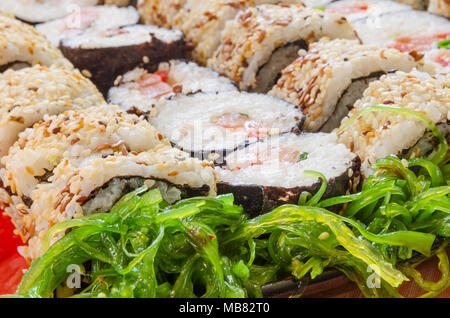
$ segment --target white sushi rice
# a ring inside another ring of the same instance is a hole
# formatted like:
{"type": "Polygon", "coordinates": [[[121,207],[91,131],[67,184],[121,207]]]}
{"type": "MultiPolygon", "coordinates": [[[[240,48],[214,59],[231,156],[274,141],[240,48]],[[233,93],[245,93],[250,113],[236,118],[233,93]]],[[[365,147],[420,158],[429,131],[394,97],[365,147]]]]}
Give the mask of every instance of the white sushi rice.
{"type": "MultiPolygon", "coordinates": [[[[186,95],[200,92],[207,93],[213,93],[229,91],[237,91],[237,87],[227,78],[221,76],[217,73],[208,68],[202,67],[194,63],[180,60],[172,60],[172,61],[160,63],[158,67],[158,71],[167,71],[167,84],[177,88],[177,93],[173,92],[163,97],[168,99],[176,94],[182,94],[186,95]]],[[[140,91],[139,80],[149,72],[142,68],[137,68],[121,76],[118,86],[113,87],[109,90],[108,99],[111,103],[120,105],[125,110],[135,107],[140,111],[146,113],[151,111],[152,107],[157,100],[148,97],[140,91]]]]}
{"type": "Polygon", "coordinates": [[[322,173],[328,180],[344,174],[352,166],[356,156],[343,144],[338,142],[335,134],[315,133],[303,133],[299,135],[287,134],[279,136],[274,136],[262,142],[256,143],[230,154],[225,157],[226,166],[222,168],[216,167],[219,182],[225,182],[234,185],[256,185],[289,188],[312,185],[319,180],[316,176],[305,175],[304,171],[311,170],[322,173]]]}
{"type": "Polygon", "coordinates": [[[93,7],[86,7],[79,11],[55,20],[40,24],[38,24],[34,27],[45,36],[54,46],[59,46],[60,40],[67,37],[73,36],[84,31],[105,30],[122,26],[136,24],[139,19],[139,15],[136,9],[132,7],[121,8],[114,6],[97,6],[93,7]],[[83,22],[84,16],[88,16],[89,20],[89,24],[85,25],[86,22],[83,22]]]}
{"type": "Polygon", "coordinates": [[[372,82],[364,93],[363,97],[355,103],[354,108],[347,117],[342,121],[342,125],[339,131],[339,140],[347,145],[353,151],[359,155],[362,161],[365,174],[370,175],[370,165],[375,163],[377,159],[392,155],[400,155],[402,151],[407,150],[416,144],[424,135],[427,128],[423,122],[410,116],[392,112],[384,111],[372,112],[361,117],[349,127],[342,131],[350,117],[367,107],[374,105],[390,105],[420,112],[425,115],[435,123],[446,123],[450,118],[450,74],[431,76],[425,72],[413,71],[409,73],[399,72],[382,76],[380,80],[372,82]]]}
{"type": "Polygon", "coordinates": [[[258,137],[252,137],[252,133],[256,134],[260,131],[267,131],[267,134],[277,134],[288,131],[297,127],[304,117],[303,113],[293,105],[275,97],[259,94],[232,92],[224,92],[216,94],[208,94],[200,93],[189,96],[178,96],[170,100],[162,101],[157,104],[157,115],[151,121],[157,129],[179,147],[187,151],[233,150],[247,141],[256,141],[258,137]],[[245,123],[234,128],[218,124],[222,116],[227,116],[231,114],[245,118],[245,123]]]}
{"type": "Polygon", "coordinates": [[[78,71],[56,66],[48,67],[35,65],[37,66],[16,71],[8,70],[0,75],[0,100],[2,101],[0,109],[0,157],[6,155],[10,147],[18,139],[18,134],[26,128],[43,119],[46,114],[51,115],[62,113],[67,110],[84,108],[105,103],[104,99],[95,86],[78,71]]]}
{"type": "Polygon", "coordinates": [[[208,66],[237,82],[242,90],[255,89],[257,85],[256,77],[260,68],[269,61],[275,50],[286,45],[302,40],[308,43],[325,36],[351,39],[356,37],[353,29],[344,17],[338,15],[326,14],[318,10],[306,8],[302,5],[286,5],[282,6],[270,5],[262,5],[257,7],[241,11],[235,19],[227,23],[221,39],[221,44],[212,57],[208,62],[208,66]]]}
{"type": "Polygon", "coordinates": [[[277,83],[268,94],[282,98],[296,105],[304,111],[307,117],[304,128],[309,131],[318,131],[327,120],[333,116],[340,97],[351,84],[353,80],[369,76],[379,72],[386,73],[392,70],[410,71],[417,66],[415,59],[407,53],[403,53],[397,50],[377,47],[372,45],[361,45],[358,40],[335,39],[322,38],[319,42],[312,43],[308,51],[301,52],[300,57],[285,69],[277,83]]]}
{"type": "Polygon", "coordinates": [[[0,3],[0,9],[15,15],[19,19],[32,23],[46,22],[47,21],[60,18],[80,9],[80,8],[88,6],[93,6],[97,4],[99,0],[2,0],[0,3]]]}
{"type": "Polygon", "coordinates": [[[424,65],[423,70],[432,74],[437,73],[442,74],[446,74],[450,73],[450,49],[436,49],[438,48],[424,52],[424,65]]]}
{"type": "Polygon", "coordinates": [[[338,1],[332,2],[326,7],[325,12],[330,13],[342,14],[351,22],[373,16],[378,16],[382,14],[395,12],[413,10],[410,6],[396,2],[387,0],[342,0],[338,1]]]}
{"type": "Polygon", "coordinates": [[[171,30],[155,26],[145,25],[135,25],[118,28],[120,29],[100,30],[96,30],[91,32],[87,32],[64,39],[63,43],[65,47],[87,49],[137,45],[145,43],[151,43],[153,37],[167,43],[172,43],[183,38],[183,34],[179,31],[171,30]]]}

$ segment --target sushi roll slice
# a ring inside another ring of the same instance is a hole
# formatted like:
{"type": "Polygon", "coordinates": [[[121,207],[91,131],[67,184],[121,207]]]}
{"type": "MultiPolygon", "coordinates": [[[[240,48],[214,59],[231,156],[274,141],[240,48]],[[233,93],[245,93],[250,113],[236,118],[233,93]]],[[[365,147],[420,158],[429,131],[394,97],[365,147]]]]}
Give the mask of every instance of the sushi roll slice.
{"type": "MultiPolygon", "coordinates": [[[[65,160],[58,165],[54,171],[55,175],[51,183],[39,186],[33,193],[33,203],[29,217],[25,225],[30,234],[28,245],[21,251],[28,259],[34,259],[41,255],[41,241],[51,225],[66,220],[96,213],[109,212],[112,206],[124,195],[142,186],[146,186],[150,189],[159,188],[163,197],[167,202],[172,203],[180,199],[196,196],[216,196],[216,181],[215,172],[212,164],[200,161],[177,149],[162,145],[151,150],[138,153],[132,152],[125,154],[115,154],[105,158],[94,156],[87,158],[78,165],[73,166],[70,160],[65,160]]],[[[51,239],[51,244],[64,234],[60,233],[51,239]]]]}
{"type": "Polygon", "coordinates": [[[4,71],[6,69],[20,65],[27,66],[38,64],[49,66],[56,62],[69,68],[71,67],[71,62],[67,61],[58,49],[51,46],[44,36],[38,32],[32,27],[16,19],[12,18],[7,15],[0,15],[0,70],[4,71]]]}
{"type": "Polygon", "coordinates": [[[223,92],[216,94],[208,94],[200,93],[189,96],[182,95],[157,103],[155,110],[156,115],[150,119],[151,123],[177,147],[200,159],[210,160],[220,164],[226,154],[248,144],[265,138],[269,135],[292,131],[300,131],[304,120],[304,114],[293,105],[276,97],[262,94],[233,92],[223,92]]]}
{"type": "Polygon", "coordinates": [[[81,75],[79,71],[56,66],[48,67],[36,65],[36,66],[15,71],[9,69],[0,75],[0,158],[7,154],[9,149],[17,139],[19,133],[42,119],[47,114],[51,115],[58,114],[70,109],[80,109],[105,103],[104,98],[90,81],[81,75]]]}
{"type": "Polygon", "coordinates": [[[403,11],[398,13],[387,14],[356,21],[352,23],[363,43],[396,48],[404,52],[414,52],[418,55],[424,54],[424,65],[420,70],[426,71],[432,73],[448,73],[450,66],[450,56],[448,52],[445,48],[439,48],[439,42],[450,39],[450,21],[448,19],[431,14],[427,12],[417,11],[403,11]]]}
{"type": "Polygon", "coordinates": [[[186,54],[184,37],[181,32],[148,25],[133,25],[114,29],[85,32],[75,36],[62,39],[60,47],[63,53],[70,61],[95,83],[101,92],[106,95],[109,88],[112,87],[116,78],[139,66],[147,68],[155,67],[161,62],[172,59],[185,58],[186,54]]]}
{"type": "Polygon", "coordinates": [[[173,60],[159,64],[157,72],[152,73],[139,67],[119,77],[116,82],[117,85],[111,88],[108,93],[108,100],[110,103],[120,105],[122,109],[140,115],[148,116],[157,100],[162,97],[169,98],[179,94],[187,95],[200,92],[207,93],[215,93],[227,91],[237,91],[237,88],[232,81],[227,78],[221,76],[209,68],[199,66],[193,62],[189,62],[182,60],[173,60]]]}
{"type": "Polygon", "coordinates": [[[58,47],[62,38],[73,36],[79,33],[92,30],[105,30],[122,26],[136,24],[139,20],[139,15],[136,9],[132,7],[120,8],[113,6],[97,6],[93,7],[87,7],[59,19],[36,25],[35,28],[40,32],[45,35],[52,45],[58,47]]]}
{"type": "Polygon", "coordinates": [[[417,65],[415,58],[407,53],[403,53],[395,49],[381,48],[376,46],[362,45],[356,40],[334,39],[323,38],[318,42],[312,43],[308,51],[303,51],[298,59],[286,68],[275,86],[270,90],[269,94],[280,97],[302,109],[306,116],[305,130],[314,132],[320,130],[328,132],[339,126],[341,120],[353,106],[354,102],[361,97],[371,80],[377,79],[383,74],[393,70],[410,71],[417,65]]]}
{"type": "Polygon", "coordinates": [[[249,90],[259,92],[267,92],[276,82],[282,69],[283,69],[298,57],[297,51],[301,49],[307,49],[309,44],[323,36],[346,38],[352,39],[356,37],[353,29],[344,17],[338,15],[326,14],[319,10],[306,8],[302,5],[285,5],[281,6],[269,5],[262,5],[241,12],[234,20],[228,22],[223,33],[220,46],[208,62],[208,66],[235,81],[242,90],[249,90]]]}
{"type": "Polygon", "coordinates": [[[207,62],[219,45],[222,32],[227,21],[234,19],[239,12],[249,7],[262,4],[293,3],[299,3],[299,0],[218,0],[186,0],[184,5],[174,17],[172,27],[181,30],[185,35],[192,50],[191,55],[193,60],[205,66],[207,62]]]}
{"type": "Polygon", "coordinates": [[[11,147],[7,156],[3,157],[2,162],[5,166],[0,171],[2,186],[10,195],[9,205],[5,210],[11,217],[22,236],[26,241],[28,231],[24,230],[23,215],[28,215],[33,202],[33,191],[41,184],[47,184],[52,180],[56,166],[65,159],[70,159],[73,166],[80,164],[85,158],[90,157],[106,158],[118,153],[125,154],[132,152],[138,153],[152,149],[159,145],[170,145],[157,130],[144,120],[121,111],[116,105],[105,105],[86,109],[70,110],[60,114],[51,116],[46,115],[43,120],[21,133],[18,141],[11,147]]]}
{"type": "Polygon", "coordinates": [[[174,19],[177,14],[184,6],[187,0],[138,0],[137,5],[141,18],[141,19],[145,24],[162,26],[160,27],[172,28],[173,26],[174,19]]]}
{"type": "Polygon", "coordinates": [[[266,212],[280,205],[297,203],[302,192],[306,191],[313,194],[319,189],[321,182],[317,176],[307,175],[305,171],[310,170],[322,173],[327,180],[328,186],[325,196],[342,195],[358,185],[360,161],[356,154],[352,153],[346,146],[337,142],[336,134],[314,133],[303,133],[299,135],[290,133],[277,136],[273,136],[262,142],[256,143],[230,154],[225,157],[226,164],[222,167],[216,169],[219,181],[218,186],[218,193],[233,193],[237,204],[242,205],[248,214],[254,216],[266,212]]]}
{"type": "Polygon", "coordinates": [[[424,72],[414,71],[407,73],[399,72],[382,76],[379,80],[372,82],[364,93],[363,97],[355,103],[354,108],[343,121],[339,134],[339,140],[352,149],[362,160],[365,175],[370,173],[370,165],[375,163],[377,159],[392,155],[397,155],[402,157],[409,152],[411,156],[424,156],[433,150],[433,144],[437,140],[429,140],[427,145],[421,142],[424,137],[428,138],[426,125],[421,121],[410,116],[388,111],[373,112],[363,115],[346,128],[346,122],[365,107],[376,105],[390,105],[420,112],[425,115],[435,123],[448,138],[450,137],[450,129],[449,125],[450,115],[450,78],[449,74],[432,76],[424,72]]]}
{"type": "Polygon", "coordinates": [[[447,18],[450,18],[450,1],[446,0],[429,0],[429,2],[428,11],[435,14],[443,16],[447,18]]]}
{"type": "Polygon", "coordinates": [[[391,1],[387,0],[340,0],[342,1],[331,2],[325,9],[325,13],[332,13],[344,15],[350,22],[361,19],[364,19],[371,16],[376,16],[387,13],[391,13],[395,12],[413,10],[410,6],[396,2],[391,1]]]}
{"type": "Polygon", "coordinates": [[[83,7],[97,5],[98,0],[2,0],[0,3],[0,10],[8,12],[14,15],[22,21],[32,24],[42,23],[45,22],[63,17],[70,13],[78,10],[83,7]]]}

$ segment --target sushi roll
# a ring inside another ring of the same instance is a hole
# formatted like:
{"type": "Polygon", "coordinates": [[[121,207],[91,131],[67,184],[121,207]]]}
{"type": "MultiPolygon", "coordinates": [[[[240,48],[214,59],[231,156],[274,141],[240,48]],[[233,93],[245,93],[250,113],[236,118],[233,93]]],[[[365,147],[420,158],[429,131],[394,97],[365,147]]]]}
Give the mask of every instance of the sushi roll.
{"type": "Polygon", "coordinates": [[[56,19],[63,17],[84,7],[97,5],[98,0],[2,0],[0,3],[0,10],[8,12],[16,16],[16,18],[28,23],[33,24],[41,23],[56,19]]]}
{"type": "Polygon", "coordinates": [[[71,67],[71,62],[67,61],[58,49],[51,46],[44,36],[38,32],[32,27],[22,22],[7,15],[0,15],[0,71],[3,71],[11,67],[16,68],[19,66],[28,66],[38,64],[49,66],[56,62],[69,68],[71,67]]]}
{"type": "Polygon", "coordinates": [[[108,100],[110,103],[120,105],[122,109],[140,115],[144,115],[148,116],[157,100],[162,97],[169,98],[179,94],[187,95],[200,92],[207,93],[216,93],[226,91],[237,91],[237,88],[232,81],[219,75],[215,72],[208,68],[202,67],[193,62],[189,62],[182,60],[170,60],[172,61],[160,63],[156,72],[152,73],[140,67],[137,68],[119,77],[116,82],[117,85],[111,88],[108,93],[108,100]]]}
{"type": "Polygon", "coordinates": [[[387,105],[400,107],[411,110],[417,111],[425,115],[435,123],[448,138],[450,137],[450,78],[449,74],[432,76],[424,72],[414,71],[407,73],[399,72],[382,76],[379,80],[372,82],[364,93],[362,98],[355,103],[354,108],[342,122],[342,126],[339,130],[339,140],[359,155],[363,163],[363,170],[367,176],[370,172],[370,165],[375,163],[377,159],[392,155],[397,155],[402,157],[409,152],[410,156],[425,156],[433,150],[434,139],[424,142],[423,138],[428,138],[426,125],[421,121],[410,116],[388,111],[372,112],[364,115],[347,127],[347,121],[366,107],[376,105],[387,105]]]}
{"type": "Polygon", "coordinates": [[[415,58],[407,53],[403,53],[395,49],[381,48],[376,46],[362,45],[356,40],[334,39],[323,38],[318,42],[312,43],[308,51],[303,51],[298,59],[284,69],[280,78],[275,86],[270,90],[269,94],[280,97],[302,109],[306,116],[305,130],[315,132],[320,130],[328,132],[339,126],[341,120],[349,111],[353,107],[353,103],[362,96],[370,81],[377,79],[383,74],[393,70],[411,71],[417,64],[415,58]]]}
{"type": "Polygon", "coordinates": [[[219,45],[222,32],[227,21],[234,19],[239,12],[249,7],[262,4],[293,3],[299,3],[299,0],[217,0],[209,0],[205,2],[204,0],[186,0],[184,5],[174,17],[172,27],[181,30],[185,35],[192,50],[191,55],[193,60],[205,66],[207,62],[219,45]]]}
{"type": "MultiPolygon", "coordinates": [[[[148,189],[159,188],[163,197],[167,202],[171,203],[184,198],[196,196],[216,196],[216,182],[215,173],[212,164],[200,161],[179,150],[168,146],[161,145],[149,151],[139,152],[131,152],[127,154],[115,154],[105,158],[94,156],[88,157],[80,164],[72,165],[71,161],[66,159],[57,166],[54,171],[54,177],[51,183],[39,186],[33,193],[33,204],[25,225],[30,235],[27,247],[20,251],[29,259],[34,259],[41,255],[41,241],[51,225],[69,219],[76,218],[97,213],[109,212],[112,207],[123,195],[145,185],[148,189]]],[[[61,237],[64,233],[59,233],[52,238],[51,243],[61,237]]]]}
{"type": "Polygon", "coordinates": [[[263,94],[232,92],[222,92],[217,94],[210,94],[200,93],[189,96],[180,95],[168,100],[161,101],[156,104],[155,111],[156,115],[149,119],[151,123],[177,147],[200,159],[214,161],[219,165],[226,154],[253,142],[264,139],[269,135],[292,131],[300,131],[304,120],[304,114],[293,105],[278,98],[263,94]]]}
{"type": "Polygon", "coordinates": [[[152,149],[159,145],[169,145],[168,141],[145,120],[121,111],[117,106],[105,105],[86,109],[70,110],[60,114],[51,116],[46,115],[43,120],[21,133],[19,139],[10,149],[8,155],[2,158],[3,167],[0,171],[2,186],[10,195],[9,205],[5,210],[12,219],[24,239],[28,239],[22,218],[23,214],[28,215],[33,202],[33,191],[41,184],[47,184],[52,180],[56,166],[65,159],[70,159],[72,165],[78,165],[87,157],[107,158],[117,153],[124,154],[131,152],[137,153],[152,149]]]}
{"type": "Polygon", "coordinates": [[[410,6],[396,2],[385,0],[340,0],[342,1],[331,2],[325,9],[325,13],[332,13],[344,15],[350,22],[361,19],[364,19],[371,16],[376,16],[381,15],[387,13],[391,13],[395,12],[413,10],[410,6]]]}
{"type": "Polygon", "coordinates": [[[79,33],[92,30],[105,30],[122,26],[136,24],[139,19],[139,15],[136,9],[132,7],[120,8],[113,6],[96,6],[94,7],[87,7],[59,19],[36,25],[35,28],[40,32],[45,35],[52,45],[58,47],[61,39],[67,37],[73,36],[79,33]]]}
{"type": "Polygon", "coordinates": [[[450,69],[450,52],[444,48],[439,48],[439,42],[450,39],[450,20],[425,12],[424,11],[405,11],[389,14],[385,14],[378,16],[356,21],[353,24],[364,44],[371,44],[388,47],[392,47],[404,52],[414,52],[418,55],[424,54],[424,62],[423,67],[419,69],[431,73],[447,73],[450,69]]]}
{"type": "Polygon", "coordinates": [[[160,27],[172,28],[173,26],[174,19],[177,14],[184,6],[187,0],[138,0],[137,5],[141,18],[141,19],[145,24],[162,26],[160,27]]]}
{"type": "Polygon", "coordinates": [[[429,0],[429,2],[428,11],[435,14],[443,16],[447,18],[450,18],[450,1],[446,0],[429,0]]]}
{"type": "Polygon", "coordinates": [[[0,100],[2,101],[0,109],[0,158],[7,154],[9,149],[17,139],[19,133],[42,119],[47,114],[51,115],[58,114],[70,109],[79,109],[105,103],[104,98],[90,81],[81,75],[79,71],[56,66],[48,67],[36,65],[36,66],[15,71],[9,69],[0,75],[0,100]]]}
{"type": "Polygon", "coordinates": [[[107,30],[98,30],[90,32],[85,32],[75,36],[62,39],[60,47],[63,53],[70,61],[95,83],[101,92],[106,95],[109,88],[112,87],[116,78],[137,67],[154,68],[161,62],[173,59],[186,57],[185,41],[181,32],[148,25],[133,25],[107,30]]]}
{"type": "Polygon", "coordinates": [[[281,6],[269,5],[263,5],[243,11],[233,20],[228,22],[222,35],[221,44],[212,57],[208,62],[208,66],[235,81],[242,90],[249,90],[259,92],[267,92],[276,82],[282,69],[283,69],[298,57],[297,51],[301,49],[307,49],[309,44],[323,36],[346,38],[356,38],[353,29],[344,17],[338,15],[326,14],[318,10],[303,7],[303,5],[285,5],[281,6]]]}
{"type": "Polygon", "coordinates": [[[280,205],[297,203],[302,192],[306,191],[313,194],[319,189],[321,182],[317,176],[307,175],[305,171],[310,170],[322,173],[327,180],[328,186],[325,197],[344,194],[359,184],[359,158],[345,146],[337,141],[336,134],[314,133],[303,133],[299,135],[290,133],[272,137],[230,154],[225,157],[225,166],[216,168],[218,179],[218,193],[234,193],[235,202],[243,206],[246,212],[253,216],[266,212],[280,205]]]}

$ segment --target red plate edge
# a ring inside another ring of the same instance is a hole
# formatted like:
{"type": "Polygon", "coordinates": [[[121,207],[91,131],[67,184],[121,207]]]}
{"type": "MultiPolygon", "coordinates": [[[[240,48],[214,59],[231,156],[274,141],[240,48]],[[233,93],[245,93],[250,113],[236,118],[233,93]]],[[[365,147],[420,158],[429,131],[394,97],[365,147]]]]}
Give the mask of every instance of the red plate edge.
{"type": "Polygon", "coordinates": [[[14,234],[14,226],[8,216],[4,215],[3,211],[0,210],[0,295],[11,294],[15,293],[23,275],[24,269],[27,269],[29,266],[25,259],[17,252],[17,247],[23,245],[23,243],[19,237],[14,234]]]}

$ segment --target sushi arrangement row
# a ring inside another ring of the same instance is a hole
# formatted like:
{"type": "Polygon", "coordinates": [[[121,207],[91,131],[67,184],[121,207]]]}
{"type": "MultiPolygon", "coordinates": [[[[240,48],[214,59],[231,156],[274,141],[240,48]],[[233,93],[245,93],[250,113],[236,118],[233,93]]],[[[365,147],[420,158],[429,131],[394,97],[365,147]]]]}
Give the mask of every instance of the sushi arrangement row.
{"type": "MultiPolygon", "coordinates": [[[[374,105],[419,112],[438,126],[448,140],[450,133],[450,80],[447,63],[432,59],[433,54],[449,56],[445,43],[450,37],[450,23],[447,19],[391,1],[339,1],[313,6],[295,1],[245,1],[139,0],[136,6],[98,5],[97,1],[68,1],[63,5],[76,4],[79,11],[29,19],[17,0],[14,9],[2,3],[0,15],[0,75],[0,202],[26,244],[20,252],[30,261],[40,256],[42,239],[52,226],[64,220],[108,211],[124,195],[143,185],[159,189],[167,203],[194,196],[233,193],[236,201],[253,217],[286,203],[297,203],[303,192],[317,193],[321,180],[304,172],[312,170],[324,174],[329,186],[325,197],[354,192],[375,161],[390,154],[412,157],[430,154],[437,143],[426,124],[404,112],[392,111],[360,113],[374,105]],[[365,9],[352,10],[356,3],[366,3],[365,9]]],[[[42,5],[62,9],[48,1],[28,1],[38,7],[42,5]]],[[[64,234],[60,233],[52,238],[52,243],[64,234]]]]}

